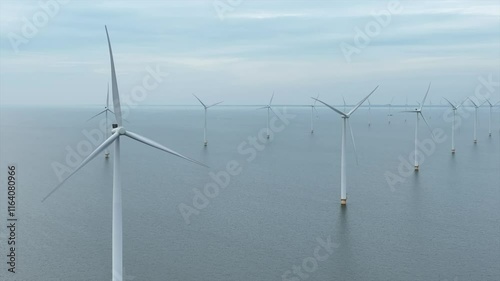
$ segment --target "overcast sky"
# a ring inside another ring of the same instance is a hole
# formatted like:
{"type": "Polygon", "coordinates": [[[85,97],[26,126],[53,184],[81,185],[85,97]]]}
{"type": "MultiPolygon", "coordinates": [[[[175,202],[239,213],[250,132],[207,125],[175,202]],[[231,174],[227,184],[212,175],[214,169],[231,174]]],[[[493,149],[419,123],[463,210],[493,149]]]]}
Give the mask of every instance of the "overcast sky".
{"type": "MultiPolygon", "coordinates": [[[[348,103],[355,103],[380,83],[380,88],[371,99],[373,103],[386,104],[394,97],[394,104],[414,103],[422,98],[429,82],[433,83],[429,97],[434,104],[439,103],[443,96],[456,100],[473,94],[480,76],[492,75],[495,81],[500,81],[500,0],[440,1],[403,0],[399,1],[261,1],[247,0],[161,1],[91,1],[67,0],[48,12],[39,4],[56,0],[25,1],[1,0],[0,5],[0,104],[95,105],[104,103],[110,74],[109,59],[104,24],[108,26],[114,53],[120,93],[123,99],[143,84],[149,68],[170,74],[156,87],[149,89],[141,104],[173,105],[198,103],[191,94],[195,93],[208,103],[224,100],[226,104],[265,104],[275,90],[275,104],[309,104],[311,96],[321,95],[323,100],[336,104],[341,103],[343,93],[348,103]],[[373,13],[388,13],[392,4],[392,15],[381,24],[376,22],[373,13]],[[354,39],[358,30],[371,33],[357,44],[354,39]]],[[[500,99],[498,87],[493,99],[500,99]]]]}

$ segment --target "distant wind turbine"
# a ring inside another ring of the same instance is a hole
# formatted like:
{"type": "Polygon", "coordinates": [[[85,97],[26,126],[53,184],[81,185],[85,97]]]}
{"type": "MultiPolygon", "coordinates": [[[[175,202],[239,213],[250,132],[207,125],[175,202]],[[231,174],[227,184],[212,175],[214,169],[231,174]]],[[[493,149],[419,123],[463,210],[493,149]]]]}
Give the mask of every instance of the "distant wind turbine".
{"type": "Polygon", "coordinates": [[[123,277],[122,246],[123,246],[122,233],[122,207],[120,157],[120,137],[125,136],[137,141],[173,155],[200,165],[204,165],[197,161],[184,156],[147,138],[127,130],[122,125],[122,114],[120,104],[119,94],[114,63],[110,40],[108,33],[107,28],[105,26],[108,43],[111,67],[113,107],[116,114],[116,124],[113,124],[112,135],[108,138],[99,146],[66,178],[49,193],[42,201],[44,201],[56,191],[73,175],[114,142],[115,146],[115,152],[113,170],[113,191],[112,224],[112,280],[117,281],[122,281],[123,277]]]}
{"type": "Polygon", "coordinates": [[[276,114],[272,108],[271,106],[274,96],[274,91],[268,105],[260,108],[258,109],[267,109],[267,139],[271,138],[270,137],[270,111],[271,111],[275,114],[276,114]]]}
{"type": "MultiPolygon", "coordinates": [[[[311,106],[311,134],[315,133],[314,132],[314,113],[315,111],[317,116],[317,113],[316,106],[315,106],[317,101],[315,100],[311,106]]],[[[319,93],[316,98],[316,99],[319,98],[319,93]]]]}
{"type": "Polygon", "coordinates": [[[193,93],[193,95],[201,104],[204,108],[204,146],[207,146],[208,142],[207,139],[207,109],[211,107],[215,106],[223,102],[223,101],[218,102],[214,104],[207,106],[195,95],[193,93]]]}
{"type": "Polygon", "coordinates": [[[345,154],[346,134],[346,130],[348,125],[350,132],[357,161],[357,153],[351,126],[350,127],[349,120],[350,116],[376,91],[379,86],[377,86],[374,90],[363,99],[352,109],[347,113],[343,112],[324,102],[320,100],[313,98],[331,109],[341,115],[343,119],[342,133],[341,154],[341,205],[346,205],[347,200],[346,185],[346,171],[345,154]]]}
{"type": "Polygon", "coordinates": [[[391,117],[393,116],[392,111],[392,105],[394,98],[393,96],[389,104],[387,104],[389,107],[389,114],[387,115],[388,117],[388,124],[391,124],[391,117]]]}
{"type": "Polygon", "coordinates": [[[419,107],[414,110],[404,111],[402,112],[416,113],[416,117],[415,138],[415,160],[414,165],[415,171],[419,171],[418,152],[418,146],[417,148],[418,142],[418,134],[419,120],[419,116],[421,116],[424,121],[431,132],[432,134],[432,130],[426,120],[422,113],[422,110],[424,105],[431,86],[430,82],[426,93],[423,99],[421,104],[419,104],[419,107]]]}
{"type": "Polygon", "coordinates": [[[449,104],[452,108],[453,112],[452,133],[451,140],[451,151],[453,155],[455,152],[455,125],[456,115],[456,111],[461,107],[462,103],[458,105],[456,105],[449,101],[448,99],[444,98],[449,104]]]}
{"type": "Polygon", "coordinates": [[[489,110],[490,108],[489,113],[489,136],[490,138],[492,134],[491,130],[492,120],[492,111],[493,107],[494,107],[499,103],[500,103],[500,102],[494,103],[496,104],[492,104],[489,100],[490,99],[486,99],[486,101],[489,105],[489,110]]]}
{"type": "Polygon", "coordinates": [[[471,98],[468,98],[469,100],[473,105],[475,109],[474,129],[474,143],[477,143],[477,133],[478,119],[478,115],[477,115],[479,107],[483,105],[486,101],[480,104],[479,105],[474,102],[471,98]]]}
{"type": "MultiPolygon", "coordinates": [[[[108,112],[112,113],[114,116],[114,112],[109,109],[109,82],[108,84],[107,97],[105,109],[104,110],[88,119],[87,121],[89,121],[94,118],[102,114],[105,114],[106,124],[106,131],[105,136],[106,138],[109,137],[108,122],[108,112]]],[[[109,152],[106,147],[104,154],[106,159],[109,158],[109,152]]]]}

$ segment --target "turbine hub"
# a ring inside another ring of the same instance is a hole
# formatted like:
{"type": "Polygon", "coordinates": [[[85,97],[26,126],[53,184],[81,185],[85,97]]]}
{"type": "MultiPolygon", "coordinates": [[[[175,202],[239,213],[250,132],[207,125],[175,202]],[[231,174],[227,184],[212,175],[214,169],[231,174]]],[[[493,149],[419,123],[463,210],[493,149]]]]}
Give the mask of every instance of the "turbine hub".
{"type": "Polygon", "coordinates": [[[126,132],[125,128],[121,127],[117,127],[117,128],[112,129],[113,134],[114,133],[118,132],[120,135],[124,135],[126,132]]]}

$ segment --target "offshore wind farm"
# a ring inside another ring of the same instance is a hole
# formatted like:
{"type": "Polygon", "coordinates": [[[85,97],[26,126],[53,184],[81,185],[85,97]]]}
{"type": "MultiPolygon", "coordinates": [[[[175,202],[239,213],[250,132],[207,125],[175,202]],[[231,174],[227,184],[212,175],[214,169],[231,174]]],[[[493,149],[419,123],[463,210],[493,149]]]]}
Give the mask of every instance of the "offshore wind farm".
{"type": "Polygon", "coordinates": [[[431,11],[422,3],[361,1],[358,6],[320,1],[215,1],[209,5],[201,1],[73,3],[51,0],[25,4],[7,0],[0,3],[1,42],[0,49],[0,183],[0,219],[5,226],[0,229],[0,280],[25,280],[204,280],[357,280],[500,280],[500,59],[497,27],[500,4],[489,0],[438,2],[431,11]],[[16,33],[17,16],[33,12],[16,33]],[[334,55],[324,42],[337,44],[334,55]]]}

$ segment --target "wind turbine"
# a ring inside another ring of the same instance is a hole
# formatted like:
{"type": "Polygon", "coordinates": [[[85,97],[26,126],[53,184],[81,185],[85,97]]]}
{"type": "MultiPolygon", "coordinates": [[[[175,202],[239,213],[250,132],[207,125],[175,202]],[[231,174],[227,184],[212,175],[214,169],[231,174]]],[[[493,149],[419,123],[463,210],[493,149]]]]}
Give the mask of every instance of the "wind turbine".
{"type": "Polygon", "coordinates": [[[120,158],[120,137],[126,136],[132,139],[160,150],[197,164],[206,166],[197,161],[184,156],[154,141],[127,130],[122,125],[122,114],[120,104],[119,93],[111,45],[108,33],[107,27],[105,26],[109,49],[111,68],[113,107],[116,114],[116,124],[113,124],[112,135],[108,138],[99,146],[66,178],[49,193],[42,201],[44,201],[56,191],[73,175],[114,142],[115,146],[115,152],[113,170],[113,191],[112,224],[112,280],[117,281],[123,281],[123,276],[122,247],[123,246],[122,233],[122,208],[120,158]]]}
{"type": "Polygon", "coordinates": [[[270,123],[270,111],[272,111],[275,115],[275,113],[271,106],[272,101],[274,97],[274,91],[268,105],[260,108],[258,109],[267,109],[267,139],[271,138],[270,137],[270,127],[269,129],[270,123]]]}
{"type": "Polygon", "coordinates": [[[473,105],[475,109],[474,129],[474,142],[476,145],[477,141],[477,134],[478,118],[477,114],[478,112],[478,108],[487,101],[485,101],[479,105],[474,102],[471,98],[468,98],[469,100],[473,105]]]}
{"type": "Polygon", "coordinates": [[[371,127],[371,103],[369,99],[367,99],[368,105],[369,103],[368,111],[369,115],[369,119],[368,126],[371,127]]]}
{"type": "Polygon", "coordinates": [[[431,86],[430,82],[426,93],[419,107],[414,110],[404,111],[402,112],[416,113],[416,117],[415,138],[415,156],[414,165],[415,171],[419,171],[418,154],[418,146],[417,148],[418,142],[418,134],[419,120],[419,116],[421,116],[424,121],[431,132],[432,134],[432,130],[426,120],[422,113],[422,110],[424,105],[431,86]]]}
{"type": "Polygon", "coordinates": [[[492,133],[491,133],[492,117],[492,111],[493,107],[494,107],[500,102],[498,102],[494,104],[493,104],[488,100],[490,99],[486,99],[486,101],[489,105],[490,110],[489,111],[489,136],[490,138],[492,133]]]}
{"type": "Polygon", "coordinates": [[[391,102],[388,104],[389,108],[389,114],[387,115],[388,117],[388,124],[391,124],[391,117],[393,116],[392,111],[392,105],[394,98],[395,97],[392,97],[391,102]]]}
{"type": "MultiPolygon", "coordinates": [[[[108,84],[107,97],[105,109],[104,110],[88,119],[87,121],[89,121],[94,118],[102,114],[105,114],[106,124],[105,129],[106,127],[106,132],[105,134],[106,138],[109,137],[108,122],[108,112],[112,113],[114,116],[114,112],[109,109],[109,82],[108,84]]],[[[109,152],[106,147],[104,154],[106,159],[109,158],[109,152]]]]}
{"type": "Polygon", "coordinates": [[[201,104],[204,108],[204,146],[207,146],[208,142],[207,141],[207,109],[211,107],[215,106],[223,102],[223,101],[218,102],[214,104],[207,106],[194,94],[193,95],[201,104]]]}
{"type": "MultiPolygon", "coordinates": [[[[315,100],[311,106],[311,134],[315,133],[314,132],[314,120],[313,122],[314,118],[314,111],[315,111],[317,115],[317,111],[315,106],[317,101],[315,100]]],[[[316,98],[316,99],[319,98],[319,93],[316,98]]]]}
{"type": "Polygon", "coordinates": [[[342,134],[341,153],[341,205],[346,205],[347,200],[346,185],[346,171],[345,154],[346,132],[347,125],[349,128],[357,161],[357,153],[351,126],[350,127],[349,119],[352,114],[376,91],[379,86],[377,86],[374,90],[363,99],[352,109],[347,113],[341,111],[335,108],[320,100],[313,98],[331,109],[341,115],[341,118],[343,118],[342,134]]]}
{"type": "Polygon", "coordinates": [[[452,131],[451,142],[451,153],[454,154],[455,154],[455,132],[454,134],[455,128],[456,112],[460,106],[463,104],[456,105],[449,101],[448,99],[444,98],[450,105],[452,107],[453,113],[452,131]]]}

